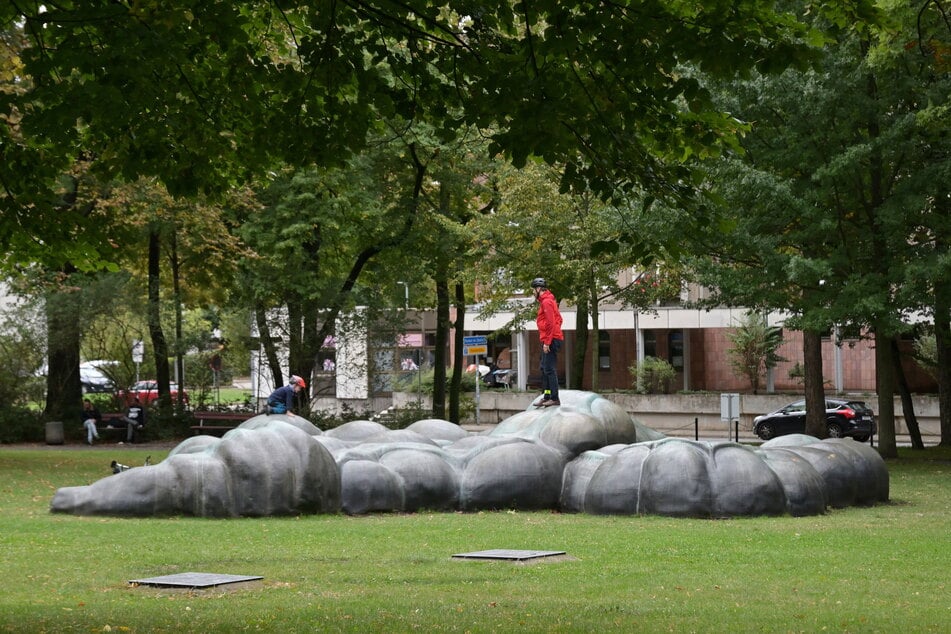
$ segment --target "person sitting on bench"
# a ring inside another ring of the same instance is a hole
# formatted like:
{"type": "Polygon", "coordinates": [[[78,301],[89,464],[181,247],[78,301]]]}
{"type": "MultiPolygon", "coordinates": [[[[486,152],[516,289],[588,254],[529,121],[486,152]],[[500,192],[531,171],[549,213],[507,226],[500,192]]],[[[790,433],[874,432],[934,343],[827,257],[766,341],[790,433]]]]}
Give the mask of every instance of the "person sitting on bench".
{"type": "Polygon", "coordinates": [[[127,430],[127,442],[132,443],[134,440],[136,432],[144,428],[146,421],[146,412],[138,397],[135,397],[132,403],[129,407],[125,415],[120,419],[126,424],[127,430]]]}
{"type": "Polygon", "coordinates": [[[92,445],[94,439],[98,441],[99,437],[97,428],[97,424],[101,424],[102,420],[101,414],[88,398],[83,401],[83,409],[80,416],[87,434],[87,444],[92,445]]]}

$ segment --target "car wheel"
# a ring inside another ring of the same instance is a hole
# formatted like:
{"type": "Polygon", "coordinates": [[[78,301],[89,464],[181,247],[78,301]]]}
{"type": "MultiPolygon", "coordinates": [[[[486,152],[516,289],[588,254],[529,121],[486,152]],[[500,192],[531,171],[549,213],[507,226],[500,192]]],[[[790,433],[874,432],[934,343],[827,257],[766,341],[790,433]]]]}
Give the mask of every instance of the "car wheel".
{"type": "Polygon", "coordinates": [[[870,437],[869,435],[860,435],[852,437],[858,442],[863,443],[868,441],[870,437]]]}
{"type": "Polygon", "coordinates": [[[843,437],[843,429],[841,425],[837,422],[828,422],[827,429],[828,437],[833,438],[839,438],[843,437]]]}
{"type": "Polygon", "coordinates": [[[769,422],[765,422],[760,424],[756,427],[756,433],[761,439],[765,440],[769,440],[775,436],[775,430],[773,424],[769,422]]]}

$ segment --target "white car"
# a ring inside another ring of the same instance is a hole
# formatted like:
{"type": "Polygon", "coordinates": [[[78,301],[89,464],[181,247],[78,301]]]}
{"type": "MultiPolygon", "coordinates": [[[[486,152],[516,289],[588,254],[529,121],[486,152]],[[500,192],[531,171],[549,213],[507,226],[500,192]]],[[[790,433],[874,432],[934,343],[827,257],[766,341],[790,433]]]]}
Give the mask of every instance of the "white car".
{"type": "Polygon", "coordinates": [[[113,381],[102,369],[119,363],[115,361],[95,360],[81,363],[79,367],[83,393],[110,393],[114,391],[115,385],[113,381]]]}

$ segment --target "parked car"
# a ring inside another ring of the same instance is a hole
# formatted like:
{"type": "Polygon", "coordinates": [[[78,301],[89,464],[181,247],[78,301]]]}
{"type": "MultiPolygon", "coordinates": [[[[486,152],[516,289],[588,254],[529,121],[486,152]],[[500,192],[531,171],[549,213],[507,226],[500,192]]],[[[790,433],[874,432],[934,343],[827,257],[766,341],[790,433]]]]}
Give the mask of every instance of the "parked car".
{"type": "Polygon", "coordinates": [[[83,393],[110,393],[114,391],[115,385],[112,379],[104,372],[104,368],[119,364],[115,361],[95,360],[81,363],[79,367],[82,390],[83,393]]]}
{"type": "MultiPolygon", "coordinates": [[[[117,395],[119,402],[126,406],[130,405],[137,396],[143,406],[148,406],[159,397],[157,381],[151,380],[146,380],[135,383],[127,390],[118,390],[117,395]]],[[[172,402],[176,401],[178,397],[178,386],[174,383],[170,383],[170,391],[172,402]]],[[[188,402],[188,392],[182,391],[182,400],[186,405],[188,402]]]]}
{"type": "MultiPolygon", "coordinates": [[[[860,442],[867,441],[877,430],[873,412],[863,401],[839,399],[826,399],[826,417],[827,433],[829,437],[851,437],[860,442]]],[[[805,400],[799,400],[770,413],[754,418],[753,432],[765,441],[777,436],[805,432],[806,407],[805,400]]]]}

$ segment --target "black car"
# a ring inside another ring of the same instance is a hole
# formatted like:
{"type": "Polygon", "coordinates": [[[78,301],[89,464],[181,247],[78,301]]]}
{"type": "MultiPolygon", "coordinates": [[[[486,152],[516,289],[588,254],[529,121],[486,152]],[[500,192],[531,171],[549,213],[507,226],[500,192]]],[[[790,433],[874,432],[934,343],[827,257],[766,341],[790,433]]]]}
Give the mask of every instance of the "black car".
{"type": "MultiPolygon", "coordinates": [[[[876,433],[876,424],[873,412],[863,401],[837,399],[826,399],[826,421],[828,438],[851,437],[860,442],[866,441],[876,433]]],[[[799,400],[771,413],[756,417],[753,422],[753,430],[756,435],[765,440],[782,435],[797,433],[804,433],[806,412],[805,400],[799,400]]]]}

